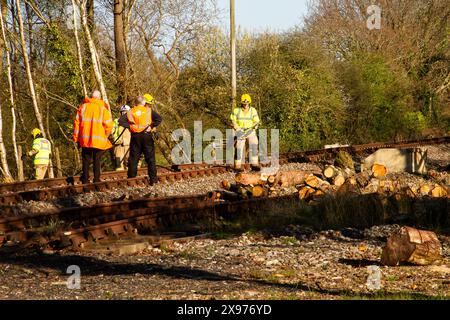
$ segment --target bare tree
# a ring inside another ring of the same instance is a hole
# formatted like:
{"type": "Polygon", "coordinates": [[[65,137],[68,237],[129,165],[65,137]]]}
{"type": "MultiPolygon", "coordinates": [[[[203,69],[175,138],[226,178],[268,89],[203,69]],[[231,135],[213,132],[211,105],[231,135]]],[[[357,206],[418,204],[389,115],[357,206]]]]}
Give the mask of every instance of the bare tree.
{"type": "Polygon", "coordinates": [[[113,10],[114,16],[114,33],[115,55],[116,64],[117,84],[118,95],[117,102],[119,104],[123,104],[127,99],[126,85],[127,73],[127,67],[126,50],[124,28],[124,12],[125,8],[124,4],[124,0],[114,0],[114,6],[113,10]]]}
{"type": "Polygon", "coordinates": [[[88,93],[87,92],[86,83],[84,74],[84,70],[82,56],[80,42],[78,34],[78,18],[76,13],[79,12],[74,0],[71,0],[72,4],[73,12],[73,23],[74,33],[77,50],[78,63],[79,65],[82,84],[84,96],[87,97],[88,93]]]}
{"type": "MultiPolygon", "coordinates": [[[[13,85],[11,71],[11,64],[10,53],[9,48],[7,44],[6,31],[5,32],[6,26],[4,22],[6,17],[7,11],[7,4],[6,0],[2,0],[1,3],[0,26],[1,32],[2,32],[0,41],[0,57],[2,57],[1,51],[4,49],[6,54],[6,60],[7,66],[6,70],[9,87],[11,112],[12,114],[12,129],[11,136],[13,144],[15,161],[16,161],[17,170],[19,170],[19,159],[17,146],[16,139],[16,118],[14,106],[14,98],[13,85]]],[[[4,170],[7,175],[9,173],[9,169],[4,166],[4,170]]],[[[3,58],[0,64],[1,68],[0,69],[3,70],[3,58]]],[[[6,156],[6,150],[2,150],[2,155],[6,156]]],[[[4,160],[2,156],[2,165],[5,160],[4,160]]]]}
{"type": "Polygon", "coordinates": [[[35,88],[34,82],[32,76],[30,63],[29,56],[27,50],[27,46],[25,40],[23,24],[23,20],[20,5],[20,0],[14,0],[17,8],[17,15],[19,28],[21,48],[22,48],[22,53],[26,71],[28,80],[29,89],[32,101],[36,119],[37,119],[39,129],[41,130],[44,135],[46,135],[46,131],[44,127],[43,120],[41,113],[39,109],[35,88]]]}
{"type": "Polygon", "coordinates": [[[109,105],[109,103],[105,86],[103,79],[100,61],[99,59],[97,50],[94,41],[92,37],[88,18],[88,14],[86,6],[88,2],[87,0],[74,0],[80,9],[81,21],[88,44],[89,49],[91,56],[91,60],[93,67],[95,76],[101,92],[104,101],[109,105]]]}

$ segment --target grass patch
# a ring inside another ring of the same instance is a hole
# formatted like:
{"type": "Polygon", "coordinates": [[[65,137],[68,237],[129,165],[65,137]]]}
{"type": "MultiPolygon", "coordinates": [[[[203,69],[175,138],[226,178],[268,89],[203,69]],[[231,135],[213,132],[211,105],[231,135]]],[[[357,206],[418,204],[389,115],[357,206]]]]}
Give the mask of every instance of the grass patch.
{"type": "Polygon", "coordinates": [[[398,281],[400,278],[396,275],[387,275],[385,278],[386,280],[391,282],[398,281]]]}
{"type": "Polygon", "coordinates": [[[372,294],[364,295],[346,295],[342,296],[343,299],[348,300],[450,300],[449,296],[438,295],[434,296],[419,293],[407,292],[385,292],[381,291],[372,294]]]}

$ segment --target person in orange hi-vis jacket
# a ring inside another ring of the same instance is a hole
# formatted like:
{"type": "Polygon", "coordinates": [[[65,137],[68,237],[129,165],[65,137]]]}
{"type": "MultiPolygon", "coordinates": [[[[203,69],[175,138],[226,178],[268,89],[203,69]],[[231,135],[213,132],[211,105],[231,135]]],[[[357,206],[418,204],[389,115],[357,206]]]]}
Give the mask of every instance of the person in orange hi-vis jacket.
{"type": "Polygon", "coordinates": [[[89,167],[93,159],[94,175],[94,182],[100,182],[101,168],[101,158],[105,151],[111,148],[112,145],[108,138],[112,131],[113,125],[112,115],[107,104],[101,98],[100,91],[94,90],[90,98],[85,98],[82,105],[78,109],[74,124],[73,141],[78,144],[78,147],[82,148],[82,173],[80,181],[84,184],[89,182],[89,167]]]}

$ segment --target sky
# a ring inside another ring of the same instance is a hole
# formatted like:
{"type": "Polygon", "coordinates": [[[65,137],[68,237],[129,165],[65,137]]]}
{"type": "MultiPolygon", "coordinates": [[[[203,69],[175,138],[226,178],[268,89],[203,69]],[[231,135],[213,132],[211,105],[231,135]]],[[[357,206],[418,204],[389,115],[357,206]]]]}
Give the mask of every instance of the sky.
{"type": "MultiPolygon", "coordinates": [[[[266,31],[283,32],[288,30],[295,26],[301,25],[302,18],[307,12],[307,0],[235,0],[236,10],[236,28],[254,33],[266,31]]],[[[222,24],[225,28],[229,28],[229,10],[230,0],[216,0],[221,11],[222,24]]]]}

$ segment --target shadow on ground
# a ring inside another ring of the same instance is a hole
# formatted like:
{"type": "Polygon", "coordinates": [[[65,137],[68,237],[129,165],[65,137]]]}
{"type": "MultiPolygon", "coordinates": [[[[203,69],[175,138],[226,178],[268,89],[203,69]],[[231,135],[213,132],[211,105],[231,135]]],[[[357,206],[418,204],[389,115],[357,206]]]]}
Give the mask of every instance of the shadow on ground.
{"type": "MultiPolygon", "coordinates": [[[[391,292],[372,294],[351,292],[347,290],[322,288],[318,283],[311,285],[302,282],[292,283],[279,283],[263,279],[253,278],[245,278],[230,274],[222,274],[189,267],[161,265],[150,263],[123,263],[111,262],[93,257],[80,256],[75,254],[69,255],[54,254],[50,255],[35,251],[17,254],[10,254],[0,253],[0,264],[16,265],[32,269],[52,269],[65,276],[67,267],[71,265],[78,265],[81,269],[84,276],[122,276],[139,274],[144,275],[157,275],[179,279],[190,279],[198,281],[228,281],[243,282],[262,287],[282,289],[294,292],[299,291],[303,291],[331,296],[337,296],[349,299],[398,299],[400,294],[400,299],[436,299],[434,297],[412,292],[393,293],[391,292]]],[[[379,264],[377,261],[343,259],[340,262],[360,267],[379,264]]]]}

